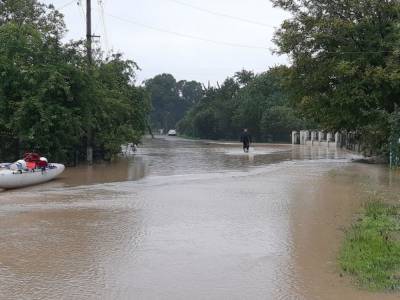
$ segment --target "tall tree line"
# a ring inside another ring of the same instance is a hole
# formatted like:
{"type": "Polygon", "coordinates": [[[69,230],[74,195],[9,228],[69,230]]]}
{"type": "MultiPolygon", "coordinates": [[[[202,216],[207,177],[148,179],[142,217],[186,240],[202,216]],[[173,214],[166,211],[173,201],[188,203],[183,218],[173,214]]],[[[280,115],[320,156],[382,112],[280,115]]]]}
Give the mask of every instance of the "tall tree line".
{"type": "Polygon", "coordinates": [[[95,158],[108,159],[120,151],[120,144],[127,142],[138,142],[146,127],[147,116],[150,106],[148,96],[144,89],[135,86],[135,72],[138,68],[135,62],[123,59],[120,54],[113,54],[105,58],[97,51],[92,65],[88,65],[84,40],[65,44],[61,40],[66,30],[62,15],[51,5],[47,6],[35,0],[0,0],[0,159],[4,161],[18,158],[26,151],[37,151],[53,160],[68,162],[85,159],[88,130],[92,130],[95,158]]]}
{"type": "Polygon", "coordinates": [[[206,89],[203,97],[185,116],[183,120],[179,122],[179,131],[186,135],[200,138],[215,139],[237,139],[242,129],[247,127],[256,141],[283,142],[290,141],[291,130],[307,126],[305,121],[298,117],[290,105],[288,97],[284,89],[284,83],[289,71],[285,66],[279,66],[257,75],[252,72],[243,70],[228,78],[219,86],[206,89]]]}
{"type": "Polygon", "coordinates": [[[184,80],[178,81],[170,74],[164,74],[166,73],[157,75],[153,78],[145,81],[145,87],[151,99],[152,107],[150,116],[151,124],[154,129],[161,129],[165,132],[171,129],[175,129],[179,121],[184,117],[185,113],[199,101],[203,97],[204,93],[201,83],[194,81],[190,81],[184,80]]]}

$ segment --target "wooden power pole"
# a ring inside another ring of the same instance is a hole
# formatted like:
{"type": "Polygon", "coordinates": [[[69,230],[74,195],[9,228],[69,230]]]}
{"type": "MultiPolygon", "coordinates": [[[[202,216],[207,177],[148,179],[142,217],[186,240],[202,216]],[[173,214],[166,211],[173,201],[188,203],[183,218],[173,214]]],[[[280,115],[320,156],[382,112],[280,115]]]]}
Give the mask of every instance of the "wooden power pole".
{"type": "MultiPolygon", "coordinates": [[[[93,61],[92,56],[92,32],[91,21],[92,23],[91,16],[91,0],[86,0],[86,38],[87,56],[89,68],[89,72],[91,72],[91,66],[93,61]]],[[[93,162],[93,136],[91,122],[91,118],[90,107],[86,109],[88,109],[87,118],[88,118],[87,137],[86,155],[88,164],[92,164],[93,162]]]]}
{"type": "Polygon", "coordinates": [[[91,0],[87,0],[86,3],[86,28],[87,48],[87,53],[89,64],[92,64],[92,40],[91,15],[91,0]]]}

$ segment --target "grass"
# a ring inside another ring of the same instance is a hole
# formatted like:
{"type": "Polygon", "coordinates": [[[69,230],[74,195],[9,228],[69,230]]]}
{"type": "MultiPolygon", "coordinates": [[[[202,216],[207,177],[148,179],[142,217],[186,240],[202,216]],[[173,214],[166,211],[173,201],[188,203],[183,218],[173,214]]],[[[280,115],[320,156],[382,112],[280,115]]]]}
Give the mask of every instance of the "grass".
{"type": "Polygon", "coordinates": [[[386,204],[380,201],[370,201],[364,205],[362,214],[357,221],[346,233],[345,240],[339,255],[339,262],[341,267],[344,272],[353,276],[361,287],[374,291],[393,290],[400,290],[400,207],[386,204]]]}

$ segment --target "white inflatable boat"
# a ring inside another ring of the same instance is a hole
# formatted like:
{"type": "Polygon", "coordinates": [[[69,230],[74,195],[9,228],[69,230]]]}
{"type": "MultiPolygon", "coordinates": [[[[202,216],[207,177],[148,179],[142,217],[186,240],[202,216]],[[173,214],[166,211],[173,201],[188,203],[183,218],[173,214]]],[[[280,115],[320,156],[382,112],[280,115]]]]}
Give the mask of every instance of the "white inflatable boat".
{"type": "Polygon", "coordinates": [[[42,169],[22,170],[14,170],[7,168],[7,165],[0,166],[0,188],[6,189],[10,189],[17,188],[43,183],[51,180],[55,178],[61,174],[65,170],[65,166],[63,164],[51,163],[47,167],[42,169]]]}

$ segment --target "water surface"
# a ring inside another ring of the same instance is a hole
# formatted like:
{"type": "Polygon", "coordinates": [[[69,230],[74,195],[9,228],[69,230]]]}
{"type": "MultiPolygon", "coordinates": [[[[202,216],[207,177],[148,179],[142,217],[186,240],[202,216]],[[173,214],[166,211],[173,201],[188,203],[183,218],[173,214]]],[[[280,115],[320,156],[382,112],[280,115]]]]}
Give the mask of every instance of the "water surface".
{"type": "Polygon", "coordinates": [[[0,290],[2,299],[312,299],[398,299],[399,295],[370,293],[354,288],[348,278],[340,277],[336,257],[344,227],[350,224],[354,213],[359,210],[361,202],[377,190],[395,202],[399,189],[399,174],[389,172],[385,167],[351,163],[351,154],[333,149],[284,145],[256,145],[249,155],[242,153],[239,144],[191,141],[174,138],[159,138],[154,140],[146,140],[136,155],[108,164],[68,169],[61,179],[43,185],[0,193],[0,290]]]}

